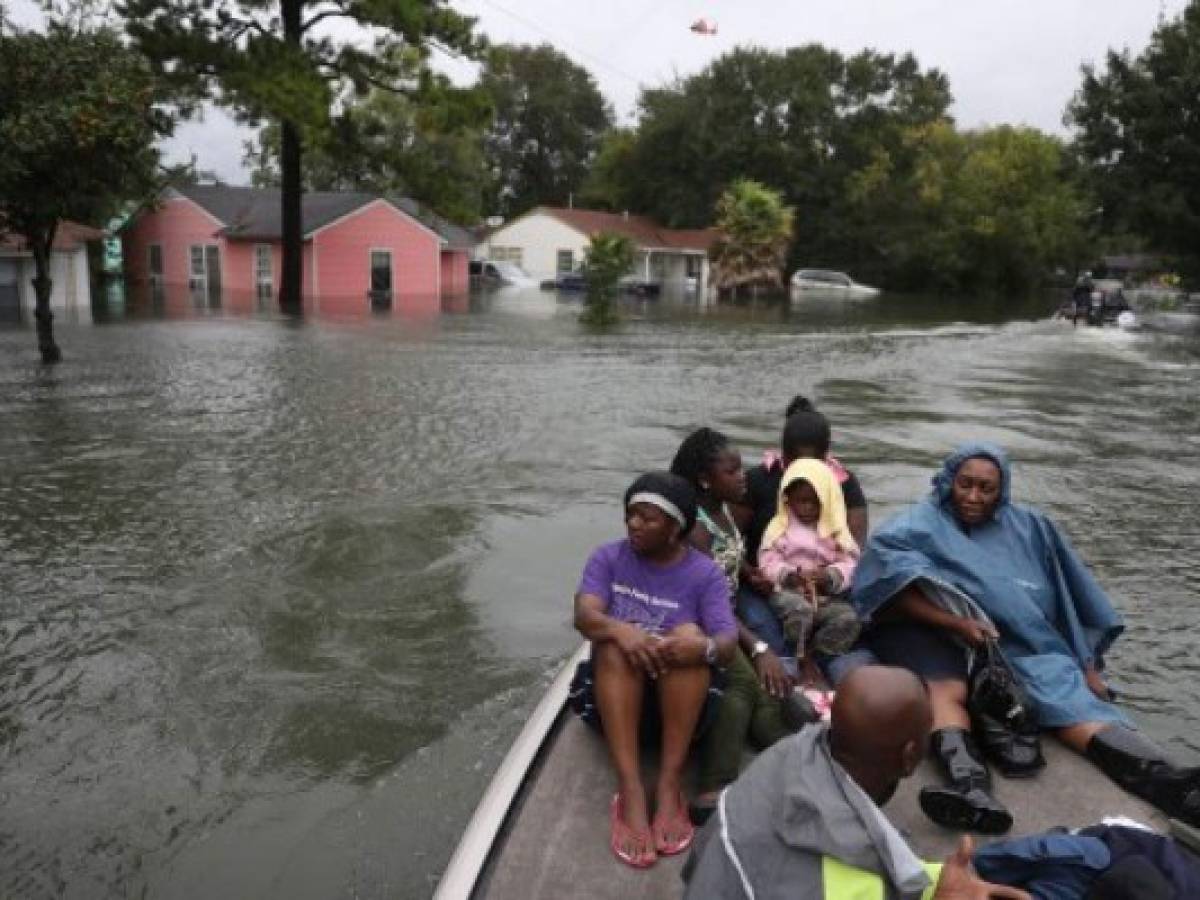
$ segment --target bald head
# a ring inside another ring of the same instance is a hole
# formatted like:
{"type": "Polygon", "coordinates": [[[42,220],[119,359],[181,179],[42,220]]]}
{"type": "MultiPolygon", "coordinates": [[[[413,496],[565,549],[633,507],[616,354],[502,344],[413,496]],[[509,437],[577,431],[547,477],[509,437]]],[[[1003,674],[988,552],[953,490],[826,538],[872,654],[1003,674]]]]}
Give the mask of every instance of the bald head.
{"type": "Polygon", "coordinates": [[[830,739],[833,756],[871,797],[882,804],[902,778],[912,774],[924,753],[932,722],[932,711],[925,687],[915,675],[904,669],[879,666],[863,666],[850,673],[838,686],[833,706],[830,739]]]}

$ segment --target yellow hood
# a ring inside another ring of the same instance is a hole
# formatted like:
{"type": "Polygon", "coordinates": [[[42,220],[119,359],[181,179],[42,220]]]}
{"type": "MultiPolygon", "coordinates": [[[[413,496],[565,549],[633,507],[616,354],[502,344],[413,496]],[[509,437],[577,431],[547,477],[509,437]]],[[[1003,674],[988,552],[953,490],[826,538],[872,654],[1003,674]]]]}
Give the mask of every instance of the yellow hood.
{"type": "Polygon", "coordinates": [[[820,459],[801,459],[793,462],[783,474],[777,498],[777,511],[764,531],[761,547],[770,547],[787,529],[790,515],[785,496],[788,487],[798,481],[806,481],[814,488],[821,505],[821,511],[817,526],[818,535],[823,538],[831,538],[844,550],[851,552],[857,551],[858,547],[848,529],[844,499],[841,487],[830,468],[820,459]]]}

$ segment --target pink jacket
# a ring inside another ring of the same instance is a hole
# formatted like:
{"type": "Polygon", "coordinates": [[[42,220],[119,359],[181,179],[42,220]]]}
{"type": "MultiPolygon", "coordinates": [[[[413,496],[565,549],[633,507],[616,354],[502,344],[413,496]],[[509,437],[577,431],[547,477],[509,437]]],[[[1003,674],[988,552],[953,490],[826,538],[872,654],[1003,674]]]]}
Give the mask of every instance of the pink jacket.
{"type": "Polygon", "coordinates": [[[842,577],[843,590],[849,586],[859,556],[859,552],[843,550],[832,538],[821,539],[818,535],[816,529],[802,524],[789,515],[787,530],[769,546],[762,547],[759,552],[758,564],[765,575],[779,585],[785,576],[791,573],[805,574],[814,573],[828,567],[834,567],[842,577]]]}

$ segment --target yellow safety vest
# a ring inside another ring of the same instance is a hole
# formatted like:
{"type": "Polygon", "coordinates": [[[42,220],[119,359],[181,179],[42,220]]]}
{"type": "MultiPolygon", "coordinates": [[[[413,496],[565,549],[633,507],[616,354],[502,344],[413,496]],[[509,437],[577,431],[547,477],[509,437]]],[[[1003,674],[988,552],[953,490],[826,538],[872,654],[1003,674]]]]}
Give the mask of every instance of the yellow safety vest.
{"type": "MultiPolygon", "coordinates": [[[[877,874],[850,866],[833,857],[822,856],[822,875],[824,900],[886,900],[884,880],[877,874]]],[[[931,900],[941,873],[942,864],[930,863],[922,863],[932,884],[923,892],[921,900],[931,900]]]]}

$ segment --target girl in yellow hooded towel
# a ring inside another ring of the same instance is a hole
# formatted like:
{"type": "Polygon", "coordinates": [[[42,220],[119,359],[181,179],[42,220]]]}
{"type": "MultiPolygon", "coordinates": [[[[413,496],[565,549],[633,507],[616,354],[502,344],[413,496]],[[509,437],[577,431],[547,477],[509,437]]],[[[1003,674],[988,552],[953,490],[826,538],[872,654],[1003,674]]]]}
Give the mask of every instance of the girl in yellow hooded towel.
{"type": "Polygon", "coordinates": [[[796,645],[797,662],[808,672],[807,682],[813,674],[808,649],[828,657],[848,651],[858,636],[861,624],[852,607],[842,598],[848,591],[860,551],[849,531],[841,488],[829,467],[819,459],[801,459],[790,464],[781,481],[776,515],[765,528],[758,560],[761,571],[776,584],[770,603],[782,622],[786,637],[796,645]]]}

